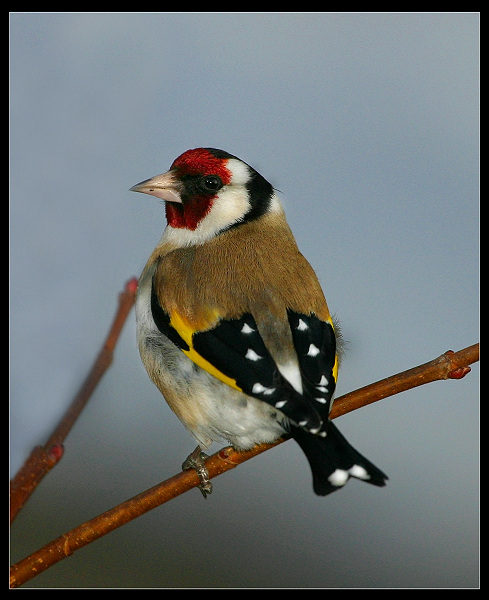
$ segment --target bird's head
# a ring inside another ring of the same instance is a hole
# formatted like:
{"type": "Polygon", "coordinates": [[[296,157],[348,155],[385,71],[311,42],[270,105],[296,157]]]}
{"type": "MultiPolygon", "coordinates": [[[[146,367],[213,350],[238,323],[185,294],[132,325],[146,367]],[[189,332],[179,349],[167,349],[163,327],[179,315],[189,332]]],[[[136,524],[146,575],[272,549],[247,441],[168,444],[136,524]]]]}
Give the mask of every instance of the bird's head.
{"type": "Polygon", "coordinates": [[[280,204],[271,184],[254,169],[238,158],[224,151],[212,148],[197,148],[185,152],[174,161],[169,171],[146,180],[132,187],[131,191],[150,194],[165,201],[167,221],[170,228],[192,232],[184,234],[188,239],[194,239],[193,243],[201,243],[224,231],[243,223],[254,220],[275,209],[280,209],[280,204]]]}

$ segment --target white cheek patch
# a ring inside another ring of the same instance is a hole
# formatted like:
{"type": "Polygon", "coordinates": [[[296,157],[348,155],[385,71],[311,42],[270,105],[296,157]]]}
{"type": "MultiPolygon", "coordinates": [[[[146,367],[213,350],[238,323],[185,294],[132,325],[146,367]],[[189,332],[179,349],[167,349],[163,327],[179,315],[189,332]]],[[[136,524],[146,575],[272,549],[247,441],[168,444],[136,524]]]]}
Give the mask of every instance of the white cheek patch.
{"type": "Polygon", "coordinates": [[[244,218],[250,207],[248,196],[246,188],[240,187],[234,188],[231,186],[220,191],[218,197],[214,200],[210,211],[200,222],[196,229],[192,230],[184,228],[174,228],[168,225],[161,241],[170,243],[180,247],[203,244],[213,239],[217,233],[227,228],[231,225],[244,219],[244,218]]]}
{"type": "Polygon", "coordinates": [[[243,220],[250,207],[248,194],[245,188],[235,188],[231,187],[222,189],[218,196],[213,202],[212,207],[208,214],[202,220],[194,232],[196,241],[194,243],[203,243],[211,239],[220,231],[239,221],[243,220]]]}
{"type": "Polygon", "coordinates": [[[244,186],[249,180],[250,176],[250,172],[248,166],[240,160],[233,159],[229,159],[227,165],[232,173],[232,177],[229,185],[244,186]]]}
{"type": "Polygon", "coordinates": [[[228,187],[221,190],[217,198],[215,199],[211,210],[201,223],[202,225],[207,221],[215,223],[220,229],[226,227],[230,224],[243,219],[250,208],[249,197],[246,188],[240,187],[228,187]]]}

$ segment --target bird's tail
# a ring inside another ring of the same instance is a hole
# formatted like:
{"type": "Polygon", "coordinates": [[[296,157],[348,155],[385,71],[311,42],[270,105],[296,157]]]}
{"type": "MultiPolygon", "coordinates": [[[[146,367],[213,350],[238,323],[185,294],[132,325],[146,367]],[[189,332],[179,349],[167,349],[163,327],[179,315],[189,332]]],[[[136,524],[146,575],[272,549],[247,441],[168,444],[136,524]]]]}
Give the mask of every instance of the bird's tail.
{"type": "Polygon", "coordinates": [[[324,438],[294,426],[290,432],[305,454],[312,470],[314,492],[318,495],[324,496],[344,486],[351,476],[378,486],[384,486],[388,478],[385,474],[353,448],[343,436],[334,424],[330,421],[327,427],[327,434],[324,438]]]}

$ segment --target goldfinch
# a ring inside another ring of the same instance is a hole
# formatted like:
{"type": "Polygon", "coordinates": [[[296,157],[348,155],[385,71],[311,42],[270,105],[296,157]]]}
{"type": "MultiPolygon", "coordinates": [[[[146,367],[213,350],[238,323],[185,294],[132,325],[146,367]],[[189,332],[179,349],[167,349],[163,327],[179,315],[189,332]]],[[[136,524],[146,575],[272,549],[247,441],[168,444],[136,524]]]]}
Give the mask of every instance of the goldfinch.
{"type": "Polygon", "coordinates": [[[246,450],[259,443],[273,442],[286,433],[298,442],[310,464],[315,494],[326,495],[342,487],[352,477],[380,486],[384,486],[387,476],[353,448],[329,419],[338,374],[338,355],[335,328],[315,272],[299,251],[279,199],[270,183],[249,165],[227,152],[212,148],[198,148],[185,152],[174,161],[169,171],[133,186],[130,190],[152,195],[165,201],[167,225],[139,280],[136,304],[137,335],[141,358],[149,375],[175,413],[199,444],[184,464],[184,468],[196,467],[204,496],[212,490],[200,452],[216,441],[227,441],[238,450],[246,450]]]}

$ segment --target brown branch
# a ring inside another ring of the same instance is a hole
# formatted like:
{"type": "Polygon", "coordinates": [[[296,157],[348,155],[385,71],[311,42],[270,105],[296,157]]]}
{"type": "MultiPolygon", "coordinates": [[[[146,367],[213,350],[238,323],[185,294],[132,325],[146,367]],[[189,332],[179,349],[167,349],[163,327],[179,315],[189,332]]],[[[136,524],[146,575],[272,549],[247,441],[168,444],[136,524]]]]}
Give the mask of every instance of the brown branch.
{"type": "Polygon", "coordinates": [[[134,303],[137,286],[137,280],[133,278],[126,283],[125,288],[119,295],[118,308],[108,335],[91,369],[69,408],[45,444],[34,448],[22,467],[11,481],[10,490],[10,518],[12,522],[19,511],[44,477],[58,462],[63,455],[63,443],[102,377],[112,362],[114,349],[128,314],[134,303]]]}
{"type": "Polygon", "coordinates": [[[436,359],[357,390],[340,397],[335,401],[330,417],[335,418],[389,396],[397,394],[412,388],[438,380],[451,379],[460,379],[470,372],[469,364],[479,361],[479,344],[475,344],[457,352],[449,350],[436,359]]]}
{"type": "MultiPolygon", "coordinates": [[[[182,472],[66,533],[15,565],[11,568],[11,587],[17,587],[31,579],[80,548],[154,508],[199,485],[200,481],[194,469],[182,472]]],[[[479,361],[479,345],[476,344],[458,352],[449,351],[429,362],[340,397],[335,401],[331,416],[335,418],[386,397],[437,380],[450,379],[460,379],[470,371],[469,364],[479,361]]],[[[224,448],[207,459],[206,464],[211,479],[221,474],[285,441],[284,437],[272,444],[259,445],[246,452],[239,452],[230,447],[224,448]]]]}

